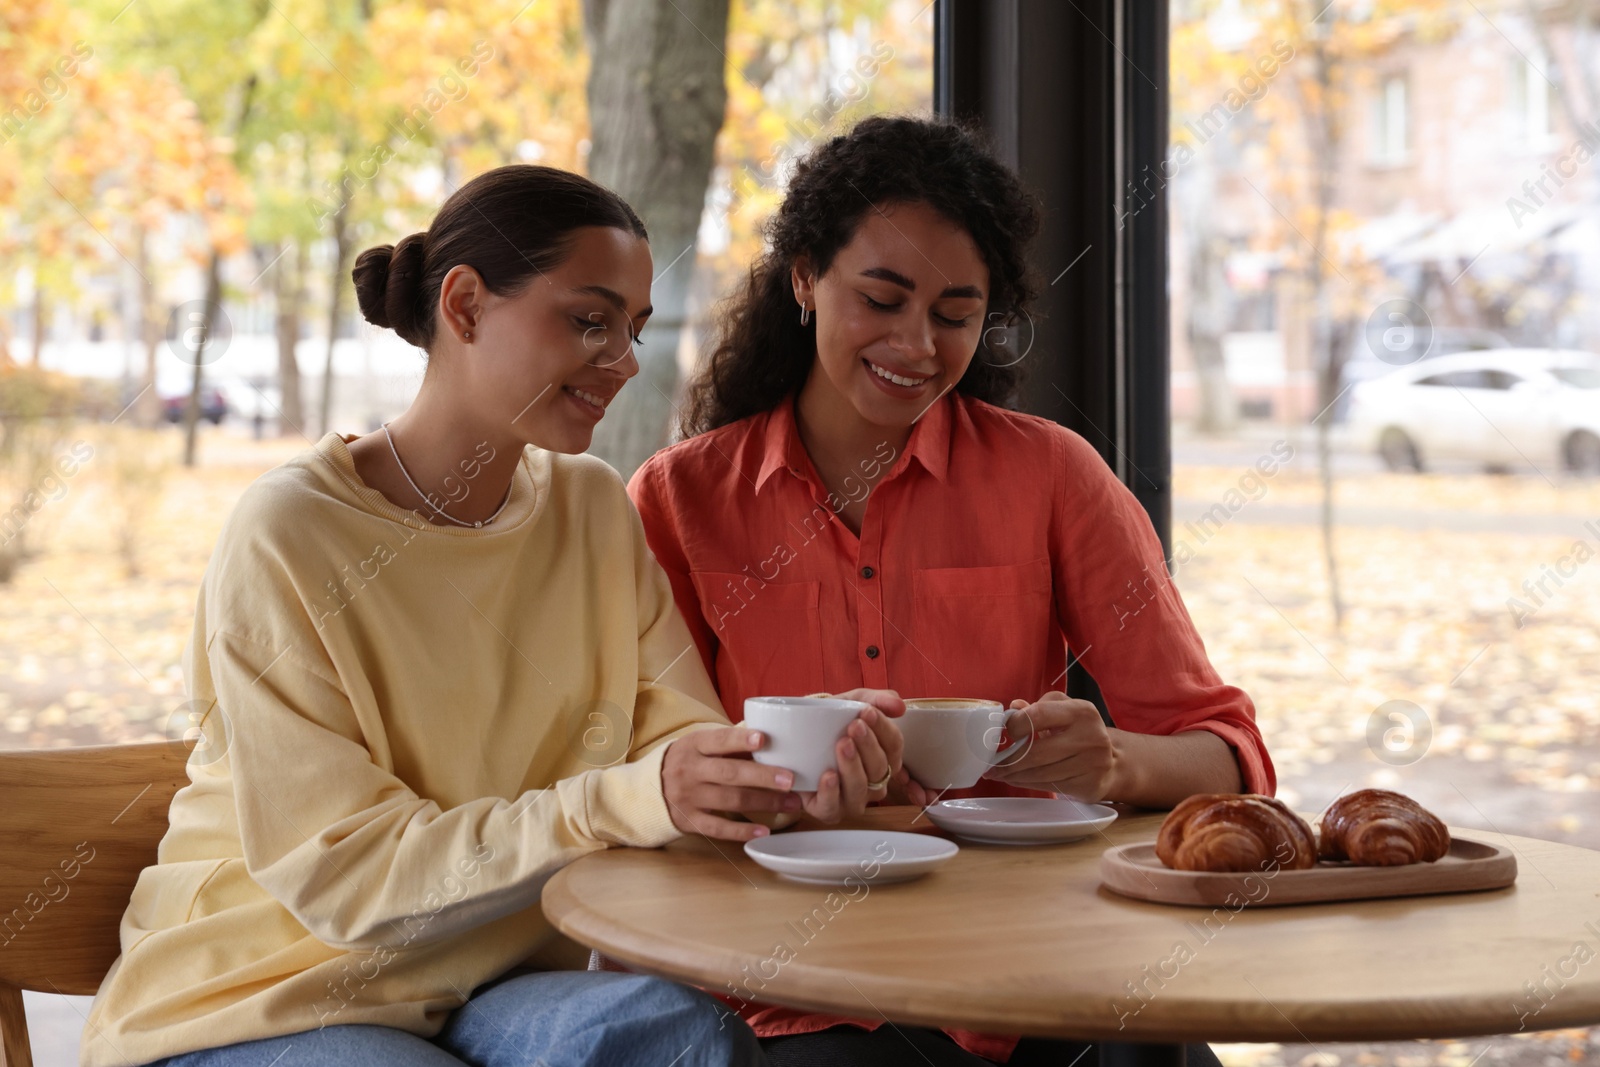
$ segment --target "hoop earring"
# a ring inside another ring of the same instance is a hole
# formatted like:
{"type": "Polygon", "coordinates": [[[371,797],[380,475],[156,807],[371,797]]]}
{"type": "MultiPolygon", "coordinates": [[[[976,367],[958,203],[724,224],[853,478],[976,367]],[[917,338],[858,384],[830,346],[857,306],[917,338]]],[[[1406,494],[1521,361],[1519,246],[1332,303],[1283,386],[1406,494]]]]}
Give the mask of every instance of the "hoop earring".
{"type": "Polygon", "coordinates": [[[802,303],[802,308],[800,316],[800,322],[802,326],[808,325],[810,311],[808,306],[806,303],[802,303]]]}

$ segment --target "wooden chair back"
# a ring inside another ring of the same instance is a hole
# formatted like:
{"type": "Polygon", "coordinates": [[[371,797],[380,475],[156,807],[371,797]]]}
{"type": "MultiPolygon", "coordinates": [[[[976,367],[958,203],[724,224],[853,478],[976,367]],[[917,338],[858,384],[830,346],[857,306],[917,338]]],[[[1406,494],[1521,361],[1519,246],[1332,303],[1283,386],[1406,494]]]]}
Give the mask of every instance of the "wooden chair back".
{"type": "Polygon", "coordinates": [[[157,847],[166,830],[171,797],[188,782],[185,766],[191,746],[183,740],[125,745],[0,752],[0,1067],[33,1067],[21,990],[92,996],[120,951],[119,926],[140,871],[156,861],[157,847]]]}

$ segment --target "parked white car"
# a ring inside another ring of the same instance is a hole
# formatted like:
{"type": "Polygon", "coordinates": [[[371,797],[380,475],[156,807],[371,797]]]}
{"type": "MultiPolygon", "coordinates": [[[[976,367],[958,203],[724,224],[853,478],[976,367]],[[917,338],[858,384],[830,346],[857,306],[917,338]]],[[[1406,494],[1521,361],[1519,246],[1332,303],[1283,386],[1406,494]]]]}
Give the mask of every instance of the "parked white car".
{"type": "Polygon", "coordinates": [[[1354,442],[1375,449],[1391,470],[1421,470],[1434,460],[1467,460],[1495,469],[1529,466],[1600,474],[1600,358],[1582,351],[1508,348],[1431,358],[1352,387],[1349,419],[1354,442]]]}

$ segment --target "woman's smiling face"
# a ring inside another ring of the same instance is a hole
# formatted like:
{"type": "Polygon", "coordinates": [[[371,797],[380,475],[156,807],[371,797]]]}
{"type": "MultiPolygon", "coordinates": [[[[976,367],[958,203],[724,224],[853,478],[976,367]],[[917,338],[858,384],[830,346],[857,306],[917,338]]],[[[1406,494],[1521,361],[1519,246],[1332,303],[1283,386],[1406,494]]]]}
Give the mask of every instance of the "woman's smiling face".
{"type": "Polygon", "coordinates": [[[472,345],[456,353],[458,366],[442,369],[467,376],[464,385],[474,410],[484,413],[525,442],[551,451],[574,454],[586,451],[608,404],[639,368],[634,351],[637,335],[649,317],[652,262],[648,242],[622,230],[596,226],[574,230],[570,253],[554,268],[538,273],[520,292],[504,297],[488,292],[470,268],[458,267],[447,276],[441,290],[440,320],[447,329],[472,321],[475,335],[472,345]]]}
{"type": "Polygon", "coordinates": [[[982,335],[990,281],[987,266],[968,232],[923,202],[874,206],[822,276],[816,277],[804,258],[797,262],[791,275],[797,298],[815,310],[817,358],[803,390],[835,394],[871,424],[895,428],[907,427],[965,375],[982,335]]]}

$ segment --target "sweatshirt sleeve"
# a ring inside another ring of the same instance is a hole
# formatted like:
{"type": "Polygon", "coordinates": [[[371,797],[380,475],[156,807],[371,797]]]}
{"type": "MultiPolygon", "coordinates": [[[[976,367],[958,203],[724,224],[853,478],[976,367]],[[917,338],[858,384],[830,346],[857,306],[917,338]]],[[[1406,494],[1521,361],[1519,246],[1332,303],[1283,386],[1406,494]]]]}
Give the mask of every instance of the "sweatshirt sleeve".
{"type": "Polygon", "coordinates": [[[1072,656],[1079,657],[1100,688],[1117,728],[1156,736],[1203,729],[1222,738],[1235,753],[1246,791],[1272,795],[1276,785],[1274,769],[1256,722],[1252,700],[1243,690],[1224,683],[1207,657],[1204,645],[1168,572],[1161,544],[1142,506],[1088,442],[1074,434],[1058,434],[1059,482],[1051,550],[1061,625],[1072,656]]]}
{"type": "Polygon", "coordinates": [[[627,761],[583,772],[514,798],[482,797],[443,810],[377,764],[364,744],[351,702],[334,678],[313,659],[220,630],[207,642],[202,667],[215,694],[227,750],[211,765],[191,766],[191,776],[230,776],[243,856],[250,875],[318,939],[335,948],[358,950],[438,940],[537,904],[545,880],[566,864],[587,853],[615,845],[655,847],[677,836],[661,792],[661,763],[669,737],[716,714],[685,699],[672,711],[652,709],[627,761]],[[450,888],[466,886],[456,900],[450,888]]]}

